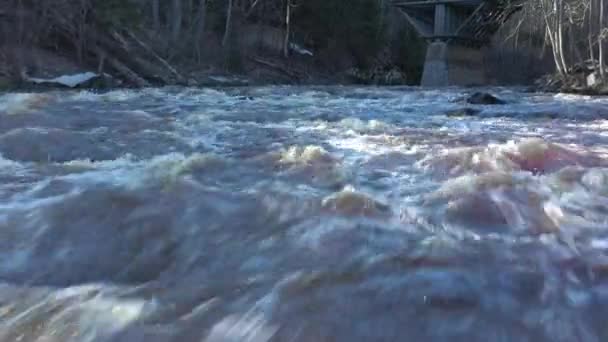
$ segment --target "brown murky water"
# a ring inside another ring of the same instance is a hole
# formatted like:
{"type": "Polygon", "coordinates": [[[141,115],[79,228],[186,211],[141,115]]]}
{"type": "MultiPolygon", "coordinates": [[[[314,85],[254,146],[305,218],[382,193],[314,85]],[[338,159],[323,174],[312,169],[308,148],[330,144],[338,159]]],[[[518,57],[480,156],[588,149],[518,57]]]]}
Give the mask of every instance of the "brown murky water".
{"type": "Polygon", "coordinates": [[[426,90],[414,88],[268,87],[217,90],[176,88],[104,93],[74,92],[0,95],[0,341],[251,341],[606,341],[608,335],[608,186],[608,99],[522,93],[515,89],[491,89],[509,104],[496,106],[469,106],[461,99],[473,89],[426,90]]]}

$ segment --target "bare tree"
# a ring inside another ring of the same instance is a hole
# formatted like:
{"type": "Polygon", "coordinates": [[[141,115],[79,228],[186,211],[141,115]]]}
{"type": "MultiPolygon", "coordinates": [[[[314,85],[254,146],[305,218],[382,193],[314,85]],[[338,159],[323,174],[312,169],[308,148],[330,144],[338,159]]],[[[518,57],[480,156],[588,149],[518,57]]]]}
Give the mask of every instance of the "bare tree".
{"type": "Polygon", "coordinates": [[[159,0],[152,0],[151,3],[152,8],[152,12],[153,26],[155,31],[158,32],[160,29],[160,5],[159,0]]]}
{"type": "Polygon", "coordinates": [[[594,44],[593,33],[593,0],[589,0],[588,11],[589,14],[588,19],[588,30],[587,34],[589,53],[590,60],[593,61],[595,60],[594,47],[593,49],[594,44]]]}
{"type": "Polygon", "coordinates": [[[171,12],[172,16],[171,25],[171,37],[173,42],[177,42],[180,38],[183,18],[182,4],[182,0],[172,0],[172,8],[171,12]]]}
{"type": "Polygon", "coordinates": [[[603,39],[606,34],[606,29],[604,26],[604,15],[605,17],[604,8],[604,0],[599,0],[599,28],[600,32],[598,36],[598,54],[599,52],[598,58],[600,75],[602,80],[606,81],[605,61],[603,45],[603,39]]]}
{"type": "Polygon", "coordinates": [[[547,37],[551,45],[555,64],[557,70],[560,75],[565,75],[566,71],[561,54],[562,50],[560,47],[560,40],[559,27],[561,24],[559,21],[560,17],[558,13],[560,7],[558,5],[558,0],[541,0],[541,8],[546,26],[545,28],[547,37]]]}
{"type": "Polygon", "coordinates": [[[192,27],[192,24],[196,17],[196,15],[194,12],[194,5],[193,0],[184,0],[183,11],[186,14],[184,18],[184,25],[187,27],[192,27]]]}
{"type": "Polygon", "coordinates": [[[285,0],[285,32],[283,44],[283,53],[285,58],[289,58],[289,45],[291,26],[290,24],[291,20],[291,9],[292,7],[291,0],[285,0]]]}
{"type": "Polygon", "coordinates": [[[224,33],[222,41],[222,46],[226,47],[228,44],[231,34],[232,30],[233,0],[228,0],[227,13],[224,33]]]}
{"type": "Polygon", "coordinates": [[[78,15],[76,19],[76,26],[77,24],[75,44],[77,55],[78,62],[81,63],[83,62],[84,54],[84,50],[86,49],[87,37],[88,34],[87,29],[87,19],[88,13],[90,9],[90,5],[89,1],[85,0],[81,0],[79,4],[79,8],[78,15]]]}
{"type": "Polygon", "coordinates": [[[256,9],[258,4],[259,4],[260,0],[253,0],[253,1],[249,7],[249,9],[247,11],[245,16],[248,18],[253,14],[255,9],[256,9]]]}
{"type": "Polygon", "coordinates": [[[566,62],[564,50],[563,29],[565,22],[563,17],[564,15],[564,0],[555,0],[557,5],[556,8],[557,39],[557,44],[556,48],[558,49],[558,54],[560,59],[561,65],[565,73],[568,73],[568,65],[566,62]]]}
{"type": "Polygon", "coordinates": [[[17,0],[17,4],[16,8],[18,21],[18,30],[17,34],[19,46],[23,44],[25,30],[24,25],[25,25],[24,14],[25,11],[22,0],[17,0]]]}
{"type": "Polygon", "coordinates": [[[193,38],[194,40],[195,52],[198,64],[200,64],[201,60],[201,42],[203,35],[206,22],[207,10],[207,0],[200,0],[198,8],[198,15],[196,19],[196,25],[194,34],[193,38]]]}

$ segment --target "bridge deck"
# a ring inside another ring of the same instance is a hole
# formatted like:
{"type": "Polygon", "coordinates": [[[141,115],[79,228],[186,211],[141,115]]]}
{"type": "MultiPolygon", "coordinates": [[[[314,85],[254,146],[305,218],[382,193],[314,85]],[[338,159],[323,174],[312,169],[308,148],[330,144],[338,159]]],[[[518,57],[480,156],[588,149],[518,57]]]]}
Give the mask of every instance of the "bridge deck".
{"type": "Polygon", "coordinates": [[[521,8],[521,0],[504,1],[492,0],[394,0],[393,5],[400,9],[422,37],[432,41],[443,41],[450,42],[455,41],[467,45],[480,46],[488,43],[494,33],[512,14],[521,8]]]}
{"type": "Polygon", "coordinates": [[[421,36],[431,41],[427,50],[422,80],[422,86],[436,86],[482,84],[486,81],[484,72],[480,65],[483,59],[482,52],[477,48],[488,43],[492,36],[507,19],[520,8],[521,0],[394,0],[393,5],[400,9],[407,19],[415,28],[421,36]]]}
{"type": "Polygon", "coordinates": [[[433,0],[411,1],[406,1],[400,0],[398,1],[394,1],[393,4],[394,6],[407,8],[408,7],[433,7],[439,4],[447,4],[459,6],[470,7],[474,7],[485,1],[483,0],[433,0]]]}

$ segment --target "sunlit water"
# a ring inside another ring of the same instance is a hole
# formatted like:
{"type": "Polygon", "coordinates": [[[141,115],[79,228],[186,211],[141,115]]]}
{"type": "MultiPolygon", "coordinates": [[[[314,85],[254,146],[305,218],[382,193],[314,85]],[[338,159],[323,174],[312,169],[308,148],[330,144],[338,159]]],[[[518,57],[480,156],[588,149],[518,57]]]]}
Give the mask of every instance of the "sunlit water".
{"type": "Polygon", "coordinates": [[[512,89],[491,89],[508,105],[467,106],[462,99],[473,89],[425,90],[410,88],[311,88],[271,87],[218,90],[204,89],[162,89],[130,91],[0,95],[0,341],[251,341],[604,341],[608,340],[608,109],[608,99],[573,96],[528,94],[512,89]]]}

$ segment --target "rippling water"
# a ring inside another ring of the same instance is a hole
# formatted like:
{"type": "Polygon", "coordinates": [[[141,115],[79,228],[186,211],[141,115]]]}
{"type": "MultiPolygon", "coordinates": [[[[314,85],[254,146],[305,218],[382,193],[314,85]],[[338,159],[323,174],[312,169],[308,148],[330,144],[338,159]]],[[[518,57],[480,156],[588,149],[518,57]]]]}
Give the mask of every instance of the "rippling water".
{"type": "Polygon", "coordinates": [[[471,89],[425,90],[413,88],[269,87],[216,90],[175,88],[132,91],[0,95],[0,341],[250,341],[604,341],[608,339],[608,151],[608,99],[522,93],[515,89],[491,89],[509,104],[490,106],[465,105],[463,99],[471,89]]]}

